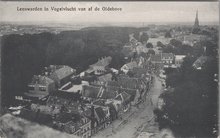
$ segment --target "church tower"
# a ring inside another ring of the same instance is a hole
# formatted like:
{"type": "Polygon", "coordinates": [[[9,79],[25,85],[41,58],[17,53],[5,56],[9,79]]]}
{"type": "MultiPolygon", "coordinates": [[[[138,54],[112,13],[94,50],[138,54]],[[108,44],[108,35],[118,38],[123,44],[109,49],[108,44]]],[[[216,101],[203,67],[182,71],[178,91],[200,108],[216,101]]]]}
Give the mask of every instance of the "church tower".
{"type": "Polygon", "coordinates": [[[192,33],[196,34],[197,33],[198,33],[200,29],[199,26],[198,12],[198,9],[196,12],[196,16],[194,25],[192,31],[192,33]]]}

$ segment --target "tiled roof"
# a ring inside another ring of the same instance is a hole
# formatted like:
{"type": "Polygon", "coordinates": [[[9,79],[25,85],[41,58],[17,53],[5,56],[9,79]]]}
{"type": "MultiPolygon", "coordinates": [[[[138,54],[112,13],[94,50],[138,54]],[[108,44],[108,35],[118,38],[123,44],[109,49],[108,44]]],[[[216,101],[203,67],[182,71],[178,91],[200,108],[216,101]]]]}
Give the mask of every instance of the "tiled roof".
{"type": "Polygon", "coordinates": [[[125,92],[122,92],[121,94],[124,100],[124,102],[129,102],[131,97],[131,95],[125,92]]]}
{"type": "Polygon", "coordinates": [[[129,93],[123,92],[121,93],[114,99],[122,101],[126,103],[128,103],[130,101],[131,97],[131,95],[127,94],[129,93]]]}
{"type": "Polygon", "coordinates": [[[100,61],[99,59],[95,64],[90,65],[91,67],[96,66],[104,66],[104,67],[109,65],[112,59],[113,58],[109,56],[104,58],[103,57],[100,61]]]}
{"type": "Polygon", "coordinates": [[[53,72],[52,73],[50,76],[50,78],[54,79],[58,80],[56,79],[60,80],[67,77],[68,76],[72,75],[75,71],[75,70],[68,66],[63,66],[63,67],[58,69],[53,72]]]}
{"type": "Polygon", "coordinates": [[[133,101],[136,95],[136,89],[131,89],[121,88],[121,92],[125,92],[131,96],[130,99],[131,97],[131,101],[133,101]]]}
{"type": "Polygon", "coordinates": [[[106,81],[106,86],[117,87],[119,87],[120,86],[117,81],[108,81],[107,83],[106,81]]]}
{"type": "Polygon", "coordinates": [[[82,95],[84,97],[93,98],[97,98],[98,95],[100,91],[101,87],[91,86],[83,86],[82,95]]]}
{"type": "Polygon", "coordinates": [[[107,116],[106,115],[102,108],[100,107],[98,107],[94,109],[98,117],[98,119],[103,119],[107,116]]]}
{"type": "Polygon", "coordinates": [[[204,64],[205,63],[207,62],[209,58],[206,56],[202,56],[200,57],[193,63],[193,67],[197,69],[201,68],[204,64]]]}
{"type": "Polygon", "coordinates": [[[111,81],[112,77],[112,75],[113,74],[109,73],[98,77],[99,82],[100,81],[103,82],[111,81]]]}
{"type": "Polygon", "coordinates": [[[39,84],[42,85],[47,85],[53,83],[54,83],[54,81],[46,76],[36,75],[34,75],[32,79],[32,81],[29,85],[39,84]]]}
{"type": "Polygon", "coordinates": [[[134,78],[124,77],[119,77],[118,80],[119,85],[124,88],[134,89],[138,88],[138,79],[134,78]]]}
{"type": "Polygon", "coordinates": [[[133,62],[130,62],[122,66],[126,66],[130,69],[134,69],[133,68],[138,66],[137,62],[135,61],[131,61],[133,62]]]}
{"type": "Polygon", "coordinates": [[[112,89],[108,87],[108,88],[105,89],[100,93],[99,98],[102,99],[114,99],[118,93],[112,89]]]}

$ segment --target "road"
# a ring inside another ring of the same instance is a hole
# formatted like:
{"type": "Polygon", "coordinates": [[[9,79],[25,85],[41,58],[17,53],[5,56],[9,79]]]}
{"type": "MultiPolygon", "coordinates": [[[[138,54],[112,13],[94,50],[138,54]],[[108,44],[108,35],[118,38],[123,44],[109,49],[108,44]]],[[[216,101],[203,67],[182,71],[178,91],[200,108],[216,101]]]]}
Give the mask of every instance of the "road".
{"type": "Polygon", "coordinates": [[[153,109],[157,106],[158,98],[161,93],[162,89],[162,85],[160,80],[156,77],[155,77],[153,85],[151,89],[148,94],[146,99],[147,99],[145,103],[143,103],[138,107],[140,108],[135,107],[131,107],[133,108],[128,112],[130,113],[126,113],[122,120],[115,120],[112,124],[112,125],[105,129],[101,131],[93,137],[98,138],[108,138],[106,137],[112,138],[110,137],[117,138],[134,138],[138,136],[143,128],[144,128],[144,126],[151,122],[154,118],[153,109]]]}

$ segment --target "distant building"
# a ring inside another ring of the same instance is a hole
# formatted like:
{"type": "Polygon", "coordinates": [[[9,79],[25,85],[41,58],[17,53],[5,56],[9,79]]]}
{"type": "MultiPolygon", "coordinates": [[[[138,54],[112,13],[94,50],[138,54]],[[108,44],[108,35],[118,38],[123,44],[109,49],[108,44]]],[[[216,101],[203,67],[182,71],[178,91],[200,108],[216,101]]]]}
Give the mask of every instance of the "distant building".
{"type": "Polygon", "coordinates": [[[207,39],[208,38],[204,35],[196,34],[189,34],[185,35],[181,35],[175,38],[178,40],[182,41],[184,45],[185,44],[188,45],[193,46],[197,43],[207,39]]]}
{"type": "Polygon", "coordinates": [[[165,45],[169,44],[171,39],[172,38],[158,37],[156,38],[149,38],[148,43],[152,43],[153,46],[156,47],[158,42],[160,42],[165,45]]]}
{"type": "Polygon", "coordinates": [[[102,90],[100,86],[89,86],[85,85],[84,87],[83,85],[82,96],[83,98],[87,100],[91,100],[89,101],[96,99],[97,99],[99,94],[102,90]]]}
{"type": "Polygon", "coordinates": [[[107,72],[109,64],[111,63],[112,57],[108,56],[110,57],[105,57],[100,59],[94,64],[90,65],[88,70],[86,72],[90,73],[93,72],[97,75],[103,74],[107,72]]]}
{"type": "Polygon", "coordinates": [[[152,55],[150,61],[151,59],[151,63],[156,64],[163,64],[165,68],[166,67],[167,67],[171,66],[174,62],[174,54],[170,53],[159,53],[161,54],[152,55]]]}
{"type": "Polygon", "coordinates": [[[210,60],[210,58],[206,56],[202,56],[200,57],[194,62],[192,66],[196,69],[199,70],[201,70],[206,62],[209,60],[210,60]]]}
{"type": "Polygon", "coordinates": [[[133,62],[130,62],[122,66],[121,69],[124,73],[129,73],[127,72],[131,70],[135,67],[138,67],[138,63],[135,61],[131,61],[133,62]]]}
{"type": "Polygon", "coordinates": [[[185,57],[187,56],[185,55],[175,55],[175,65],[176,67],[180,67],[181,66],[183,62],[185,57]]]}
{"type": "Polygon", "coordinates": [[[31,97],[42,98],[48,95],[55,90],[55,82],[53,80],[46,76],[36,75],[34,77],[33,75],[32,82],[28,84],[28,92],[24,95],[31,97]]]}
{"type": "Polygon", "coordinates": [[[170,65],[174,63],[174,54],[172,53],[161,53],[161,55],[162,61],[164,65],[170,65]]]}
{"type": "Polygon", "coordinates": [[[198,14],[198,9],[196,12],[196,16],[194,25],[192,31],[192,33],[196,34],[197,33],[200,31],[199,23],[198,14]]]}
{"type": "Polygon", "coordinates": [[[54,80],[55,83],[57,88],[59,88],[63,85],[70,81],[71,77],[76,71],[77,70],[70,68],[72,67],[67,66],[63,65],[65,66],[50,65],[49,68],[50,72],[46,72],[46,75],[53,80],[54,80]]]}

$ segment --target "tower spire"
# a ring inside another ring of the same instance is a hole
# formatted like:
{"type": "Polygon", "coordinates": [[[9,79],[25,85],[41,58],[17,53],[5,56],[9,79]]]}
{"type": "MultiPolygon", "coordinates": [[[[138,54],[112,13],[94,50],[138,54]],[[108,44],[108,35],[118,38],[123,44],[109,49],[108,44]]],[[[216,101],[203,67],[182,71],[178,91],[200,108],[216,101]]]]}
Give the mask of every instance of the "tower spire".
{"type": "Polygon", "coordinates": [[[199,29],[199,24],[198,13],[198,9],[196,12],[196,16],[194,25],[192,31],[192,33],[198,33],[199,29]]]}

